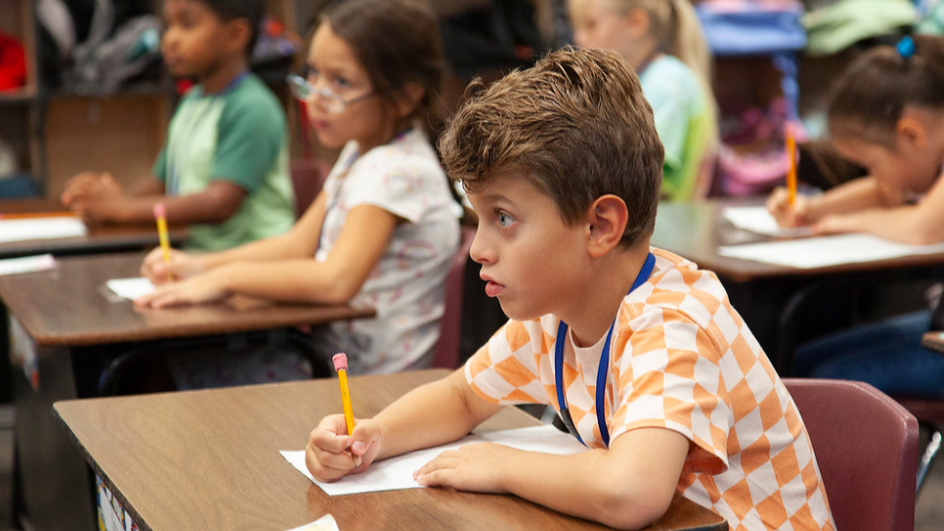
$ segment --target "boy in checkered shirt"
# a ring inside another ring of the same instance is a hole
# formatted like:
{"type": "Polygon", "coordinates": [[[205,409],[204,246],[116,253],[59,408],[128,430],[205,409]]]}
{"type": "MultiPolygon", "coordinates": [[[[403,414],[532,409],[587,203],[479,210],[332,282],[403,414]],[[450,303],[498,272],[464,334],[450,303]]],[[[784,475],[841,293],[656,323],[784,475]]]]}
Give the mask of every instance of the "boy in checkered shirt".
{"type": "Polygon", "coordinates": [[[659,196],[663,155],[649,106],[630,67],[611,52],[567,48],[548,55],[530,70],[513,72],[486,89],[476,84],[439,142],[448,174],[463,183],[480,220],[471,255],[480,265],[488,296],[497,297],[510,320],[459,370],[443,380],[411,391],[372,419],[359,419],[349,438],[341,415],[327,416],[312,433],[307,447],[308,467],[315,477],[331,481],[366,469],[374,460],[459,439],[508,404],[545,403],[557,408],[570,431],[591,450],[566,456],[526,452],[495,444],[476,444],[445,452],[415,473],[419,484],[480,492],[508,492],[558,511],[624,529],[642,528],[664,514],[676,492],[720,513],[733,529],[834,529],[824,487],[806,430],[791,398],[752,334],[732,306],[716,276],[673,254],[649,247],[659,196]]]}

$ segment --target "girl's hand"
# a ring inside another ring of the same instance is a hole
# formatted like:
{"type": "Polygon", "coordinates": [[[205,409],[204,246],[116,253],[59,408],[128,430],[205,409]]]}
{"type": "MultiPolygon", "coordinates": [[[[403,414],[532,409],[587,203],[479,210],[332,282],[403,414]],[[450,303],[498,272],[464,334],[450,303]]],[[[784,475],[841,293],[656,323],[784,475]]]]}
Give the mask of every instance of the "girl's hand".
{"type": "Polygon", "coordinates": [[[856,217],[848,215],[833,215],[823,217],[811,226],[812,234],[817,236],[856,232],[860,232],[861,228],[854,223],[856,217]]]}
{"type": "Polygon", "coordinates": [[[134,300],[134,306],[141,308],[162,308],[214,302],[224,299],[231,294],[225,286],[218,269],[206,274],[194,276],[185,280],[165,283],[159,286],[151,293],[134,300]]]}
{"type": "Polygon", "coordinates": [[[506,491],[503,478],[508,464],[519,450],[493,443],[473,443],[464,445],[457,450],[445,451],[414,473],[414,478],[420,485],[452,487],[459,490],[489,493],[502,493],[506,491]]]}
{"type": "Polygon", "coordinates": [[[162,249],[159,247],[152,250],[145,258],[140,269],[141,275],[149,279],[155,285],[160,285],[168,282],[168,275],[173,275],[175,280],[182,280],[204,272],[198,257],[171,248],[169,252],[170,258],[169,262],[165,263],[162,249]]]}
{"type": "Polygon", "coordinates": [[[805,196],[799,195],[796,196],[792,206],[789,201],[789,193],[787,189],[781,187],[774,190],[766,202],[766,206],[768,210],[780,226],[785,227],[797,227],[811,224],[813,222],[811,208],[811,200],[805,196]]]}
{"type": "Polygon", "coordinates": [[[326,416],[311,433],[306,448],[306,465],[313,476],[320,481],[334,481],[346,475],[360,473],[368,468],[380,451],[382,435],[380,425],[372,419],[355,419],[355,427],[351,436],[348,437],[344,416],[340,414],[326,416]]]}

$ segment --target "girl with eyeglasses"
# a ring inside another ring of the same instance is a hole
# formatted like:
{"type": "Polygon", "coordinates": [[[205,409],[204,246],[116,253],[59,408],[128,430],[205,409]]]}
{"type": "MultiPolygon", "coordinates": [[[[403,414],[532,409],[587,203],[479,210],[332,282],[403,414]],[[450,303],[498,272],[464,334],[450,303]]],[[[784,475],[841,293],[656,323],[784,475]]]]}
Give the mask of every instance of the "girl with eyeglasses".
{"type": "Polygon", "coordinates": [[[312,41],[305,76],[291,76],[288,80],[294,96],[307,102],[308,116],[319,141],[327,147],[344,147],[320,194],[289,233],[227,251],[196,256],[175,251],[166,265],[159,249],[148,255],[141,271],[160,287],[153,293],[136,301],[137,306],[157,308],[217,301],[237,293],[281,301],[366,304],[376,309],[377,318],[334,324],[316,333],[313,339],[327,356],[343,350],[349,354],[352,373],[386,373],[430,366],[444,305],[445,280],[459,241],[459,229],[448,181],[422,128],[443,76],[443,63],[437,19],[424,2],[404,0],[351,0],[332,7],[323,15],[312,41]]]}

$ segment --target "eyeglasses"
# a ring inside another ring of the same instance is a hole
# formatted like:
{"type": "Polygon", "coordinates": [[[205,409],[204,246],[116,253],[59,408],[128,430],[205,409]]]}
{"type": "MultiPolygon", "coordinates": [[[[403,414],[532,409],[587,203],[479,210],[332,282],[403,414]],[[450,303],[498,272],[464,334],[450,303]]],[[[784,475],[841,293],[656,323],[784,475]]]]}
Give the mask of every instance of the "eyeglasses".
{"type": "Polygon", "coordinates": [[[374,90],[348,100],[343,99],[340,95],[328,88],[317,88],[304,78],[296,74],[293,74],[286,77],[286,81],[290,88],[292,95],[300,101],[308,102],[314,96],[320,97],[322,105],[326,111],[332,114],[340,114],[349,106],[360,101],[362,101],[376,94],[374,90]]]}

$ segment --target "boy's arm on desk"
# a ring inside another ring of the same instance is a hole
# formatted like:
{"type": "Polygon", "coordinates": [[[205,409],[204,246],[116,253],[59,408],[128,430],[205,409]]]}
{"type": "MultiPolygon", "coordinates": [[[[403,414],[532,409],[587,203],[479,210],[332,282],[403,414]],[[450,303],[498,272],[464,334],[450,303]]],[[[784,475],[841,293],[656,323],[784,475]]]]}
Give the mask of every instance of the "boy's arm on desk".
{"type": "MultiPolygon", "coordinates": [[[[689,447],[688,439],[676,432],[655,428],[643,428],[627,432],[613,441],[609,450],[593,450],[573,455],[562,456],[516,450],[505,446],[487,443],[466,445],[455,451],[445,452],[418,471],[418,482],[431,486],[446,486],[468,491],[510,493],[558,511],[624,529],[642,528],[663,515],[671,503],[689,447]]],[[[445,379],[413,390],[373,418],[381,427],[381,448],[377,459],[455,441],[498,412],[502,407],[487,402],[473,393],[461,368],[445,379]]]]}
{"type": "Polygon", "coordinates": [[[140,224],[154,222],[153,208],[156,203],[164,203],[169,222],[175,225],[204,224],[213,224],[223,222],[236,213],[247,195],[246,190],[233,183],[221,180],[213,180],[205,190],[192,194],[169,197],[159,192],[145,195],[135,194],[122,194],[118,196],[100,199],[78,200],[71,206],[88,222],[101,224],[114,223],[127,223],[140,224]]]}

